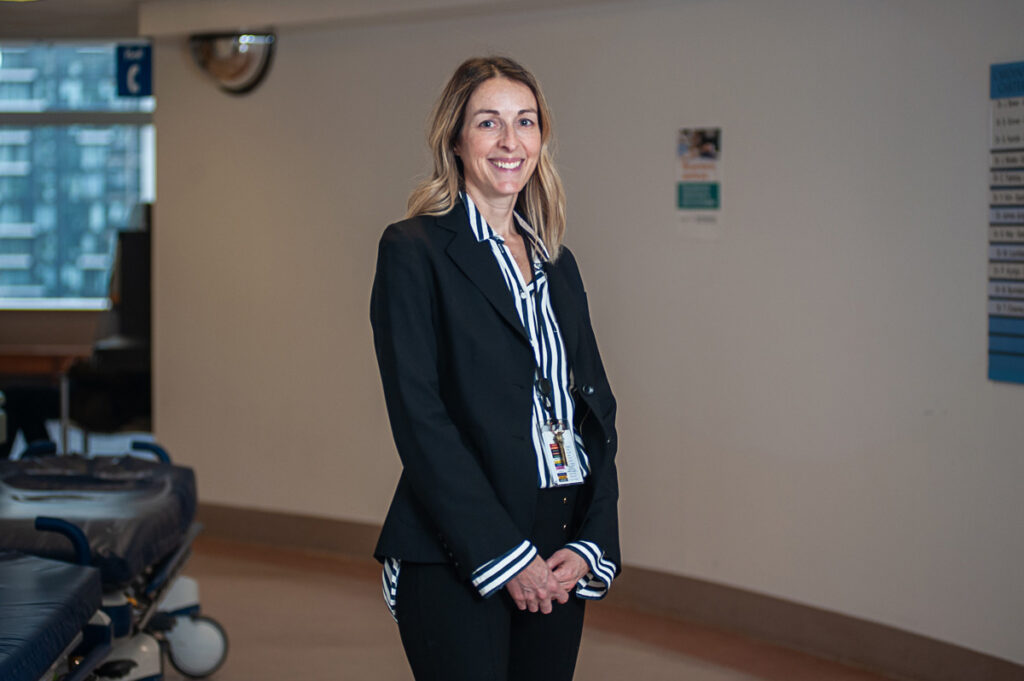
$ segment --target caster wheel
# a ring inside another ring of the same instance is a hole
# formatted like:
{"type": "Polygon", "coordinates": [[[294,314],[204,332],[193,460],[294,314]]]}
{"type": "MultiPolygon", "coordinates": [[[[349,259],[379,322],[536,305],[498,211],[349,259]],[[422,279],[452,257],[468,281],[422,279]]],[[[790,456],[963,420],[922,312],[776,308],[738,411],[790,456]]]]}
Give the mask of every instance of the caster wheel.
{"type": "Polygon", "coordinates": [[[202,678],[210,675],[222,665],[227,656],[228,642],[226,633],[219,623],[211,618],[203,616],[187,617],[177,617],[173,627],[163,634],[170,664],[183,675],[192,678],[202,678]]]}

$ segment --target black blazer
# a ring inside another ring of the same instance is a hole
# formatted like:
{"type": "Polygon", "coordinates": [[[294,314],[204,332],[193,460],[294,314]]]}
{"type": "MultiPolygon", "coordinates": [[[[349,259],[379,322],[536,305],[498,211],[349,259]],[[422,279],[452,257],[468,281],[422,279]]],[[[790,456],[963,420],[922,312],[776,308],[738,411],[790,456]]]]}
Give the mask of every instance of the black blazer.
{"type": "MultiPolygon", "coordinates": [[[[374,554],[380,561],[387,557],[426,563],[451,562],[462,577],[529,538],[538,490],[536,458],[530,436],[532,396],[535,365],[529,341],[488,243],[477,242],[461,201],[447,215],[414,217],[387,227],[380,241],[370,312],[375,345],[392,431],[404,467],[374,554]]],[[[559,322],[574,378],[577,425],[592,467],[578,507],[576,539],[594,541],[616,566],[621,566],[618,541],[615,403],[598,351],[579,270],[571,252],[565,248],[555,263],[546,265],[551,301],[559,322]]]]}

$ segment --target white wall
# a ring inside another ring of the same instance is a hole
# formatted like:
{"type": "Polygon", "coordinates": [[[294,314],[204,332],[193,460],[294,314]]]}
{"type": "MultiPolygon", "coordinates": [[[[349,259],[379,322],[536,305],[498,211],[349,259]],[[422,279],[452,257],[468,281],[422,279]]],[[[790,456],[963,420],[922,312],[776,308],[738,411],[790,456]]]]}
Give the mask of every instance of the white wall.
{"type": "Polygon", "coordinates": [[[1024,4],[1010,0],[888,2],[695,0],[599,4],[548,11],[280,31],[278,58],[267,82],[248,98],[229,98],[199,78],[177,36],[156,40],[159,199],[155,216],[156,421],[159,438],[196,469],[205,501],[371,522],[381,521],[398,471],[378,385],[367,316],[377,237],[386,223],[399,218],[415,176],[427,169],[423,138],[425,116],[445,77],[467,55],[500,51],[520,58],[541,77],[557,118],[562,169],[570,198],[570,242],[582,264],[601,345],[620,404],[623,545],[628,563],[741,587],[874,620],[1024,663],[1024,534],[1022,527],[1024,388],[986,380],[986,188],[989,63],[1023,59],[1024,4]],[[673,214],[673,156],[676,130],[697,123],[723,126],[724,208],[720,239],[688,240],[673,214]]]}

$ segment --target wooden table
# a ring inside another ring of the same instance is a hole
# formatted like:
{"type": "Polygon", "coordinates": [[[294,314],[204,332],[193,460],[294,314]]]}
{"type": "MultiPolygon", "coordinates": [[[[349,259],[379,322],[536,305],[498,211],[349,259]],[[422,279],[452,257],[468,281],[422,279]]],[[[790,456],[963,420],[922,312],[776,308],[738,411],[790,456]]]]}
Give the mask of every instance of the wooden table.
{"type": "Polygon", "coordinates": [[[55,382],[59,385],[60,393],[61,452],[68,453],[68,434],[70,419],[68,370],[74,361],[92,356],[92,345],[0,345],[0,375],[15,377],[36,377],[55,382]]]}

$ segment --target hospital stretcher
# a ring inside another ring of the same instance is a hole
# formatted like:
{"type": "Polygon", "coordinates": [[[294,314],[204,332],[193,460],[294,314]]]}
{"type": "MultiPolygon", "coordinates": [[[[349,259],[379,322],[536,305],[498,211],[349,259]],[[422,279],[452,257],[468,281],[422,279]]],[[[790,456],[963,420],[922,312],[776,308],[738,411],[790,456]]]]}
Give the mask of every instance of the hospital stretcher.
{"type": "Polygon", "coordinates": [[[112,634],[109,619],[100,612],[102,601],[101,583],[98,570],[92,567],[70,564],[13,552],[0,552],[0,679],[16,681],[60,678],[69,681],[86,678],[111,649],[112,634]]]}
{"type": "MultiPolygon", "coordinates": [[[[3,638],[6,615],[0,614],[0,678],[4,681],[31,681],[75,679],[91,650],[96,659],[96,678],[126,681],[158,681],[162,678],[163,654],[180,673],[196,679],[212,674],[223,662],[227,652],[227,635],[216,621],[201,614],[197,582],[180,574],[201,527],[195,522],[196,492],[193,470],[171,464],[165,452],[152,444],[133,445],[159,458],[155,461],[134,455],[85,457],[30,453],[16,461],[0,461],[0,551],[16,552],[13,563],[26,563],[19,573],[12,573],[10,584],[32,583],[32,565],[43,572],[56,566],[79,573],[79,579],[98,581],[102,599],[82,624],[88,606],[81,606],[78,618],[55,623],[39,614],[40,622],[30,633],[44,639],[75,621],[83,641],[71,649],[63,648],[44,670],[45,676],[32,676],[35,670],[16,676],[4,672],[5,656],[16,648],[17,636],[3,638]],[[105,620],[110,633],[107,649],[94,645],[105,620]]],[[[81,594],[53,591],[52,602],[81,600],[81,594]]],[[[0,613],[8,611],[7,590],[0,588],[0,613]]],[[[21,647],[35,649],[25,630],[21,647]]],[[[31,604],[18,606],[31,610],[31,604]]]]}

